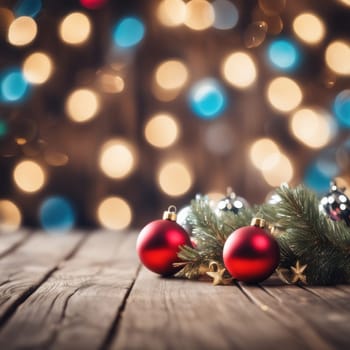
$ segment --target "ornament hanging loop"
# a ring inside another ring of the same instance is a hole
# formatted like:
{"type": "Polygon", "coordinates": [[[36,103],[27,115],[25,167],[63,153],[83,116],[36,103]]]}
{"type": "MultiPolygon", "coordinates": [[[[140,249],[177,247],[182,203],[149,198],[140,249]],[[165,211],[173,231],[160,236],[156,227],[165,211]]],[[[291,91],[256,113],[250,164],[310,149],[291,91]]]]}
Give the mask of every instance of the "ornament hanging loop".
{"type": "Polygon", "coordinates": [[[255,226],[263,229],[266,227],[266,221],[264,219],[260,218],[253,218],[251,222],[251,226],[255,226]]]}
{"type": "Polygon", "coordinates": [[[163,216],[163,220],[165,220],[176,221],[177,216],[176,211],[177,210],[176,206],[172,205],[171,204],[165,212],[164,210],[163,216]]]}

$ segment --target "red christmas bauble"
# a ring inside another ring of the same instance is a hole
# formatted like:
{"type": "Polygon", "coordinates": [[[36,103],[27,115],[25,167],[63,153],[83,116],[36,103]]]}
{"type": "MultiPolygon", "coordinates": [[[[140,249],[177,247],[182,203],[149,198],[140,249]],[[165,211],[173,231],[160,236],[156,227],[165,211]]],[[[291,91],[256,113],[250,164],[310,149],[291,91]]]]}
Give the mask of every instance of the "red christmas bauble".
{"type": "Polygon", "coordinates": [[[279,264],[280,254],[278,243],[272,235],[259,226],[246,226],[235,230],[228,238],[225,243],[223,251],[223,259],[226,268],[232,276],[234,278],[241,281],[251,283],[257,283],[263,281],[271,275],[279,264]]]}
{"type": "Polygon", "coordinates": [[[169,220],[156,220],[146,225],[141,231],[138,237],[136,246],[137,252],[142,263],[150,270],[164,276],[169,276],[179,271],[182,267],[174,267],[173,263],[182,261],[177,256],[181,245],[187,245],[192,246],[188,233],[179,225],[175,221],[169,220]]]}

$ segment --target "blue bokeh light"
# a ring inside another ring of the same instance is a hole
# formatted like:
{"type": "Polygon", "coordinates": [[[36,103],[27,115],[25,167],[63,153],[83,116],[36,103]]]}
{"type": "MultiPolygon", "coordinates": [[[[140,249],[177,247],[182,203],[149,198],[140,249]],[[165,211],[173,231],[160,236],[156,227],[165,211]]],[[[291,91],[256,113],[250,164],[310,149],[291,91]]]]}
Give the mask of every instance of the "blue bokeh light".
{"type": "Polygon", "coordinates": [[[224,89],[219,82],[214,79],[208,78],[198,82],[194,85],[190,91],[189,96],[189,100],[190,106],[192,110],[195,114],[201,118],[206,119],[212,119],[217,117],[226,109],[227,103],[227,97],[224,89]]]}
{"type": "Polygon", "coordinates": [[[26,98],[29,91],[29,84],[25,79],[20,69],[14,68],[16,69],[9,69],[5,71],[0,74],[0,102],[7,103],[15,103],[22,102],[26,98]]]}
{"type": "Polygon", "coordinates": [[[18,1],[14,8],[14,12],[16,17],[24,16],[33,17],[33,18],[40,12],[42,7],[42,3],[41,0],[22,0],[18,1]]]}
{"type": "Polygon", "coordinates": [[[119,22],[115,27],[113,33],[113,38],[115,43],[117,47],[124,48],[129,48],[134,46],[140,43],[143,38],[145,34],[145,27],[143,23],[139,18],[135,17],[126,17],[119,22]]]}
{"type": "Polygon", "coordinates": [[[215,0],[212,4],[215,14],[215,20],[213,24],[214,28],[222,30],[225,30],[233,28],[237,25],[239,18],[239,13],[236,6],[230,1],[226,0],[215,0]]]}
{"type": "Polygon", "coordinates": [[[347,128],[350,128],[350,90],[348,89],[344,90],[337,95],[334,102],[333,109],[338,122],[340,126],[347,128]]]}
{"type": "Polygon", "coordinates": [[[331,148],[320,154],[308,167],[304,175],[304,184],[320,194],[322,194],[328,191],[330,183],[335,177],[339,175],[339,167],[336,161],[336,149],[331,148]]]}
{"type": "Polygon", "coordinates": [[[290,71],[294,69],[298,66],[300,59],[300,52],[298,48],[292,41],[285,39],[279,39],[274,41],[269,45],[268,50],[268,57],[270,62],[274,67],[283,71],[290,71]]]}
{"type": "Polygon", "coordinates": [[[40,207],[39,213],[39,217],[41,225],[44,229],[50,232],[64,232],[69,230],[73,228],[75,224],[76,219],[74,210],[70,202],[66,198],[59,196],[53,196],[44,200],[40,207]]]}

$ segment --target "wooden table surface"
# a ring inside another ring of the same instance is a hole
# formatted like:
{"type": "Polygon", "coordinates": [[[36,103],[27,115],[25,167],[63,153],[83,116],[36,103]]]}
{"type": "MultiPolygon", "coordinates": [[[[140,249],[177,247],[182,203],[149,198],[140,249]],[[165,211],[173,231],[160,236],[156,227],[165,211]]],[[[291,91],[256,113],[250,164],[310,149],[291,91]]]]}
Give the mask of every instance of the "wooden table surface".
{"type": "Polygon", "coordinates": [[[79,232],[59,236],[42,233],[19,232],[0,236],[0,349],[159,349],[270,349],[350,349],[350,286],[322,287],[303,287],[283,285],[274,276],[260,285],[235,284],[228,286],[213,286],[209,283],[171,278],[167,279],[161,278],[141,267],[135,253],[136,233],[122,233],[98,232],[90,234],[79,232]]]}

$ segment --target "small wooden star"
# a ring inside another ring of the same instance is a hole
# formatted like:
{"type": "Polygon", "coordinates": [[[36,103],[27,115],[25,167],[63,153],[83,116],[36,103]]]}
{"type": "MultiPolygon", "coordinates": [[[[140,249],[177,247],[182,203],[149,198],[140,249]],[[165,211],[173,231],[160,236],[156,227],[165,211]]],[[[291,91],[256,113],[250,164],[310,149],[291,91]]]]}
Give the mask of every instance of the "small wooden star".
{"type": "Polygon", "coordinates": [[[231,283],[232,282],[232,278],[224,277],[224,274],[226,270],[225,268],[220,268],[218,263],[214,262],[211,262],[209,266],[209,270],[211,270],[205,273],[212,278],[213,278],[213,285],[226,285],[231,283]]]}
{"type": "Polygon", "coordinates": [[[293,275],[291,281],[291,283],[296,283],[299,281],[305,284],[307,284],[306,275],[303,273],[307,267],[307,264],[301,266],[300,262],[298,259],[294,268],[294,266],[291,266],[291,268],[293,275]]]}

